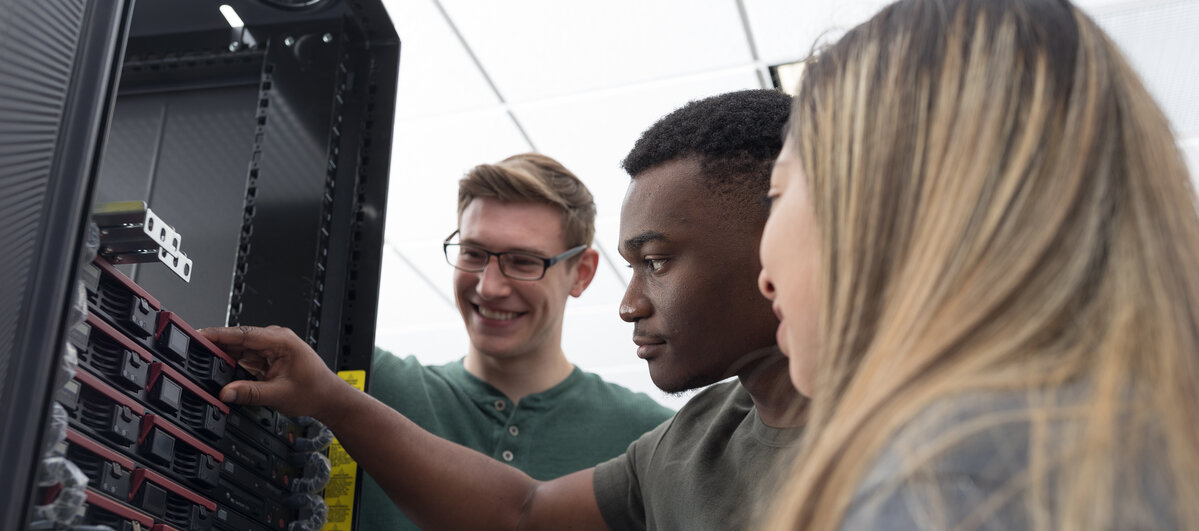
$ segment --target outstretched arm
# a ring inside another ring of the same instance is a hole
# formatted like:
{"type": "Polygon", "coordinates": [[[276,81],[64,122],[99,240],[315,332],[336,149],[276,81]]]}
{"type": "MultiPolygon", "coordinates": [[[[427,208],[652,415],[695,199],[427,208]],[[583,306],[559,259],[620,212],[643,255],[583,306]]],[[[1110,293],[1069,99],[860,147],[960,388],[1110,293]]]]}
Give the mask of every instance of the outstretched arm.
{"type": "Polygon", "coordinates": [[[344,447],[414,522],[424,529],[606,529],[596,501],[592,482],[593,468],[550,481],[539,483],[518,470],[477,452],[431,435],[391,408],[345,383],[328,369],[316,353],[291,330],[274,326],[265,328],[239,327],[205,329],[201,332],[258,377],[260,381],[234,381],[221,390],[221,399],[232,403],[269,406],[289,415],[305,415],[317,418],[332,430],[344,447]]]}

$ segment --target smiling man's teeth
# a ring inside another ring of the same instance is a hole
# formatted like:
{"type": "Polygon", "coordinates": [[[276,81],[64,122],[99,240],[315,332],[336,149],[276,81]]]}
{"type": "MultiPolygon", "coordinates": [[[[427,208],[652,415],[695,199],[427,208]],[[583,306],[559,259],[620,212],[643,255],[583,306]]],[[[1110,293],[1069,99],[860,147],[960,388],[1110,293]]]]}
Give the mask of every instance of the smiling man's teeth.
{"type": "Polygon", "coordinates": [[[490,310],[480,306],[478,310],[481,315],[489,319],[496,320],[508,320],[516,318],[519,314],[514,312],[503,312],[490,310]]]}

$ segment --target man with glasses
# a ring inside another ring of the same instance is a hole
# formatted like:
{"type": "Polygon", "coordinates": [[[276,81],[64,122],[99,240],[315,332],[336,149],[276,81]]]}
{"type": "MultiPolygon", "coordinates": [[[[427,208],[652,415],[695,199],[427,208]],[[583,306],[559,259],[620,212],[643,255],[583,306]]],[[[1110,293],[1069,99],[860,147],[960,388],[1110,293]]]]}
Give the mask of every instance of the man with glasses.
{"type": "MultiPolygon", "coordinates": [[[[533,478],[548,480],[596,465],[625,451],[630,442],[672,416],[672,412],[642,393],[635,393],[578,369],[566,358],[561,343],[564,309],[568,298],[581,296],[595,275],[599,253],[590,247],[594,232],[595,206],[590,192],[576,176],[552,158],[531,153],[472,168],[459,183],[459,227],[442,244],[447,263],[455,268],[453,279],[456,302],[471,342],[464,359],[440,366],[422,366],[415,357],[400,358],[380,350],[376,352],[369,393],[428,431],[520,469],[533,478]]],[[[372,478],[365,480],[358,529],[415,529],[372,478]]]]}

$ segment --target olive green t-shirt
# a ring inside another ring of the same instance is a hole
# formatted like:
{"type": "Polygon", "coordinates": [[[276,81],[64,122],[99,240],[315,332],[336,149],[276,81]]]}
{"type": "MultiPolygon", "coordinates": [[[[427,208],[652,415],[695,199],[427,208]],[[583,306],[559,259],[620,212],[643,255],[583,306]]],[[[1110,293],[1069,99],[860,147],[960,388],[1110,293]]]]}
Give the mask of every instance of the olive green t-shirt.
{"type": "Polygon", "coordinates": [[[744,528],[752,524],[753,511],[773,484],[772,474],[790,454],[787,449],[798,444],[801,428],[777,429],[765,425],[758,415],[748,392],[736,380],[711,386],[692,398],[672,419],[632,443],[625,454],[596,466],[593,482],[598,504],[608,527],[618,530],[731,530],[744,528]]]}
{"type": "MultiPolygon", "coordinates": [[[[535,479],[548,480],[591,467],[622,453],[630,442],[671,417],[673,412],[648,396],[602,380],[599,376],[576,368],[563,382],[543,392],[526,396],[515,405],[498,390],[466,371],[461,360],[438,366],[422,366],[415,357],[400,358],[376,348],[368,392],[433,434],[473,449],[520,469],[535,479]]],[[[363,480],[358,529],[365,531],[416,529],[368,474],[363,480]]]]}

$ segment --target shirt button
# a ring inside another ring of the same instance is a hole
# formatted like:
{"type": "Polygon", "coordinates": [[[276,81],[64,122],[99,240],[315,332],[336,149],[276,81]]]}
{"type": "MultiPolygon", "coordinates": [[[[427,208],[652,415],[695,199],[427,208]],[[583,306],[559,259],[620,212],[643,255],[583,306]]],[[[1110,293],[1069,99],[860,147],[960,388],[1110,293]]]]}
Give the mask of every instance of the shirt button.
{"type": "Polygon", "coordinates": [[[513,425],[514,426],[509,426],[508,430],[511,436],[518,436],[519,432],[519,430],[517,426],[513,425]]]}
{"type": "Polygon", "coordinates": [[[505,401],[501,400],[496,400],[494,403],[494,407],[495,407],[497,411],[504,411],[506,407],[505,401]]]}
{"type": "Polygon", "coordinates": [[[502,458],[506,461],[510,462],[514,459],[514,455],[512,451],[505,450],[502,454],[502,458]]]}

